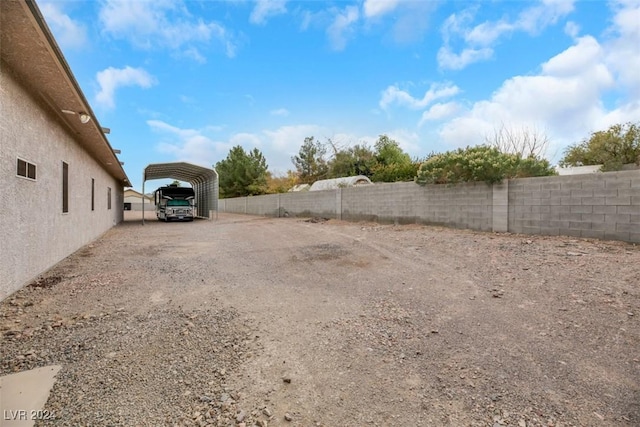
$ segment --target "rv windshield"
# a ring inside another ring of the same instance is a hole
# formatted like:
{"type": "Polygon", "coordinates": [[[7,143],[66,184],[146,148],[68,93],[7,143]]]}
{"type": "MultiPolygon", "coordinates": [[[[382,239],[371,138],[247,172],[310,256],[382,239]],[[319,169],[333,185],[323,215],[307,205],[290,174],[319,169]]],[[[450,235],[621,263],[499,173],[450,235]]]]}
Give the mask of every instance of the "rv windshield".
{"type": "Polygon", "coordinates": [[[167,202],[167,206],[190,206],[190,204],[188,200],[168,200],[167,202]]]}

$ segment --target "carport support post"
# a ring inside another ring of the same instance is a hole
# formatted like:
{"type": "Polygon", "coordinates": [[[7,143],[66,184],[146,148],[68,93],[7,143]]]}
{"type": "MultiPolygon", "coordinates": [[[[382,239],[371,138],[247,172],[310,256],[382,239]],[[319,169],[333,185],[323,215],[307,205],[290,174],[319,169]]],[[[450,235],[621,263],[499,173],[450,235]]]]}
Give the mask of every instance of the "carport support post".
{"type": "Polygon", "coordinates": [[[144,221],[145,217],[145,176],[143,172],[142,192],[142,225],[146,224],[145,223],[144,221]]]}

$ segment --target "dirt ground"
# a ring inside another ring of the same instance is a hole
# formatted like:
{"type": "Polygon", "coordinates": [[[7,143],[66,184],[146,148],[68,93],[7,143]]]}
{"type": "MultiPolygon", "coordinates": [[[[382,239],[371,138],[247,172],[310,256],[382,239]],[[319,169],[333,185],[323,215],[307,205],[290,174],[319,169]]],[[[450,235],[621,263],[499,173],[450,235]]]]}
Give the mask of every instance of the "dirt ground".
{"type": "Polygon", "coordinates": [[[143,227],[134,212],[126,212],[126,221],[2,302],[0,370],[2,374],[53,364],[63,365],[46,407],[56,418],[38,421],[38,425],[357,426],[640,426],[640,246],[630,244],[582,239],[485,233],[412,225],[400,226],[291,218],[279,219],[223,214],[216,220],[164,224],[150,219],[143,227]]]}

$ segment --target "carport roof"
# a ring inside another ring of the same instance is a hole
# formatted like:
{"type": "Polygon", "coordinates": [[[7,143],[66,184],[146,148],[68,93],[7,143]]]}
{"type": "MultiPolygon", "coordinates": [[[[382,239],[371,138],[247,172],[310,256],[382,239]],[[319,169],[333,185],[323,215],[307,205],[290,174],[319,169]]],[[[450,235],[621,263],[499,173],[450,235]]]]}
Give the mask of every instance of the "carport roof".
{"type": "Polygon", "coordinates": [[[143,179],[145,181],[155,179],[171,178],[191,183],[195,183],[204,182],[208,180],[215,180],[217,177],[217,172],[213,169],[207,168],[184,162],[175,162],[171,163],[163,163],[149,164],[145,169],[143,179]]]}

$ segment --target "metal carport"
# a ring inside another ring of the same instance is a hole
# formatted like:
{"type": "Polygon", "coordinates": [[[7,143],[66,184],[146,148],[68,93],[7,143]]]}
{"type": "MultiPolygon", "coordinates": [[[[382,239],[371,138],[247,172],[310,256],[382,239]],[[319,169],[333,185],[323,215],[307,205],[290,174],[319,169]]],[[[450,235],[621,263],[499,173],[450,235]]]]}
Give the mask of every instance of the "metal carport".
{"type": "MultiPolygon", "coordinates": [[[[217,217],[218,210],[219,186],[217,170],[207,168],[184,162],[176,162],[172,163],[163,163],[149,164],[144,170],[143,176],[142,193],[145,194],[145,184],[146,180],[170,178],[190,183],[195,192],[196,212],[196,217],[211,219],[214,210],[217,217]]],[[[143,225],[144,223],[144,203],[143,205],[143,225]]]]}

